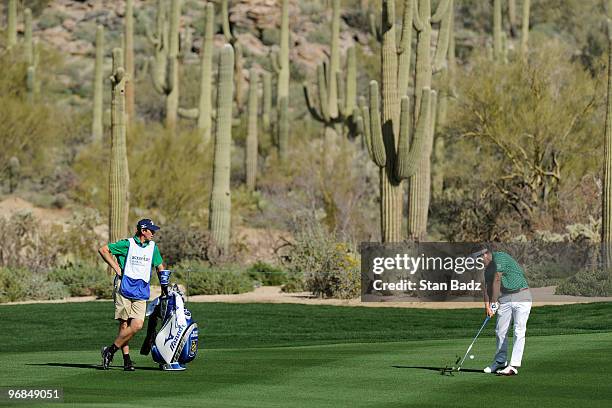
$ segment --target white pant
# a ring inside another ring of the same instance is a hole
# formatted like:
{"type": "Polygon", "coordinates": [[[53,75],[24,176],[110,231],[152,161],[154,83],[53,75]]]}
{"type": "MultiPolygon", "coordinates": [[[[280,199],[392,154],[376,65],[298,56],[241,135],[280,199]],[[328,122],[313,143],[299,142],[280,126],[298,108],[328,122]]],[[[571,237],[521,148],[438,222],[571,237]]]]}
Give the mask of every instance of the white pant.
{"type": "Polygon", "coordinates": [[[512,319],[514,322],[514,338],[510,365],[514,367],[520,367],[524,350],[526,329],[527,322],[530,313],[532,302],[531,294],[529,290],[525,290],[514,294],[504,294],[498,299],[499,303],[499,308],[497,312],[496,337],[496,352],[494,362],[501,363],[507,362],[508,337],[508,330],[512,319]]]}

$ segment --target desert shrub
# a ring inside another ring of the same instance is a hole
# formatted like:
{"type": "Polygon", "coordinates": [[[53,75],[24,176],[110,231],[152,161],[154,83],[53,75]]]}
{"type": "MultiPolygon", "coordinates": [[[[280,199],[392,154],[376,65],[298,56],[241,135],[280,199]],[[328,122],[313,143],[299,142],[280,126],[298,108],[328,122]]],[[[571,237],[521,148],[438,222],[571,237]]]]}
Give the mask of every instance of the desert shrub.
{"type": "Polygon", "coordinates": [[[307,226],[297,233],[295,242],[289,249],[286,258],[286,264],[289,275],[289,282],[295,289],[299,288],[299,273],[303,276],[302,280],[304,289],[308,290],[316,296],[330,298],[356,298],[360,293],[360,263],[355,251],[349,244],[339,242],[320,226],[315,224],[314,226],[307,226]]]}
{"type": "Polygon", "coordinates": [[[266,286],[279,286],[287,283],[287,273],[281,268],[262,261],[257,261],[247,269],[247,273],[251,279],[257,281],[266,286]]]}
{"type": "Polygon", "coordinates": [[[282,163],[274,154],[266,160],[266,167],[258,183],[261,194],[266,204],[260,215],[251,218],[251,222],[257,222],[261,225],[271,225],[276,228],[295,229],[295,216],[323,223],[331,232],[340,236],[346,236],[355,241],[366,241],[378,236],[378,169],[361,148],[359,141],[333,140],[333,143],[325,142],[322,138],[314,139],[306,133],[308,128],[304,123],[304,129],[296,130],[297,134],[292,134],[292,148],[288,153],[287,159],[282,163]]]}
{"type": "Polygon", "coordinates": [[[609,271],[601,270],[584,270],[568,278],[556,287],[555,294],[563,295],[586,296],[592,297],[595,296],[612,296],[612,277],[609,271]]]}
{"type": "Polygon", "coordinates": [[[44,226],[28,211],[16,212],[8,218],[0,217],[0,266],[19,267],[35,271],[46,270],[56,265],[61,248],[58,237],[62,234],[62,227],[55,225],[44,226]]]}
{"type": "Polygon", "coordinates": [[[95,295],[96,291],[100,289],[104,286],[109,286],[112,291],[112,286],[105,270],[101,265],[81,264],[70,266],[55,269],[48,274],[48,280],[55,282],[60,282],[68,288],[71,296],[88,296],[95,295]]]}
{"type": "Polygon", "coordinates": [[[25,283],[26,292],[25,295],[25,300],[44,300],[61,299],[69,296],[69,291],[67,287],[60,282],[49,281],[45,273],[32,273],[25,283]]]}
{"type": "Polygon", "coordinates": [[[45,273],[34,273],[26,269],[20,268],[0,268],[0,303],[27,300],[40,300],[59,299],[69,296],[68,288],[60,282],[49,281],[45,273]]]}
{"type": "MultiPolygon", "coordinates": [[[[457,82],[461,97],[453,103],[448,124],[442,136],[448,141],[444,163],[454,163],[445,176],[445,186],[458,192],[457,196],[447,198],[459,212],[455,218],[464,223],[453,238],[460,240],[479,239],[473,231],[481,230],[480,239],[505,239],[508,235],[533,232],[537,229],[560,230],[559,220],[565,209],[559,204],[564,192],[575,194],[574,189],[583,175],[597,170],[601,159],[598,146],[591,136],[601,118],[598,106],[601,101],[600,86],[579,63],[572,62],[572,52],[564,43],[552,40],[543,45],[532,47],[533,53],[528,60],[515,60],[501,66],[480,58],[462,72],[462,79],[457,82]],[[491,225],[485,231],[477,225],[491,225]],[[490,203],[489,208],[483,207],[486,202],[490,203]]],[[[444,203],[434,204],[434,216],[443,211],[444,203]]]]}
{"type": "Polygon", "coordinates": [[[564,278],[573,275],[575,272],[575,267],[566,263],[558,262],[547,262],[533,265],[525,271],[527,280],[530,287],[542,287],[556,285],[562,282],[564,278]]]}
{"type": "MultiPolygon", "coordinates": [[[[128,132],[128,155],[130,174],[130,209],[159,209],[170,220],[182,219],[186,222],[202,219],[201,211],[208,208],[212,175],[212,144],[200,150],[200,137],[196,131],[188,131],[177,129],[175,133],[165,130],[159,125],[145,125],[137,123],[128,132]]],[[[77,156],[73,168],[80,181],[74,191],[73,197],[84,205],[93,206],[103,213],[108,209],[108,189],[100,187],[100,175],[108,175],[108,144],[96,143],[85,147],[77,156]]]]}
{"type": "Polygon", "coordinates": [[[100,213],[94,209],[86,208],[73,211],[72,218],[68,221],[63,233],[58,238],[62,256],[59,263],[63,265],[77,264],[85,262],[89,264],[94,264],[100,260],[97,250],[106,243],[104,238],[98,233],[96,233],[96,228],[105,223],[100,213]]]}
{"type": "Polygon", "coordinates": [[[179,222],[168,224],[163,227],[155,241],[158,245],[163,258],[166,265],[172,266],[184,261],[203,261],[209,259],[208,252],[210,241],[208,230],[198,225],[186,225],[179,222]]]}
{"type": "Polygon", "coordinates": [[[253,290],[253,282],[247,273],[241,268],[237,266],[228,264],[220,266],[212,267],[206,264],[198,262],[183,262],[176,266],[174,277],[187,286],[189,295],[195,295],[202,294],[206,295],[223,294],[236,294],[248,292],[253,290]]]}
{"type": "Polygon", "coordinates": [[[66,17],[64,13],[58,10],[52,8],[48,8],[43,11],[39,18],[37,22],[38,27],[43,30],[57,26],[61,24],[66,17]]]}

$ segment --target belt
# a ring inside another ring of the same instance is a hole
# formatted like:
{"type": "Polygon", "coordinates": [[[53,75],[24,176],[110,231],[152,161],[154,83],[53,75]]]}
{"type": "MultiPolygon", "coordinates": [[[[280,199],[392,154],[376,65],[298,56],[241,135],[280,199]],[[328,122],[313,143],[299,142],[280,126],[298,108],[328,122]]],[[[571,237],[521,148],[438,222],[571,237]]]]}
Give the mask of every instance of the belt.
{"type": "Polygon", "coordinates": [[[527,286],[526,288],[522,288],[514,290],[504,290],[502,287],[501,292],[503,294],[515,294],[529,289],[527,286]]]}

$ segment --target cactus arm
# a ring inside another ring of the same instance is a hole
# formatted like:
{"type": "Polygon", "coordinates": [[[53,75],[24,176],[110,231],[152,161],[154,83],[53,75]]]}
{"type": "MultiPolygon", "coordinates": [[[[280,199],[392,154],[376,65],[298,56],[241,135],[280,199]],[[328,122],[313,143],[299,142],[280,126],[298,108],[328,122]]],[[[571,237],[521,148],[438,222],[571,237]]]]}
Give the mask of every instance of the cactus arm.
{"type": "Polygon", "coordinates": [[[384,141],[383,140],[381,121],[378,83],[375,81],[370,81],[370,133],[372,149],[372,155],[377,166],[384,167],[387,161],[384,141]]]}
{"type": "Polygon", "coordinates": [[[407,179],[415,174],[419,166],[421,160],[424,160],[424,151],[430,130],[431,108],[431,99],[433,92],[425,87],[421,101],[421,105],[420,114],[416,126],[414,141],[410,142],[410,136],[409,132],[411,125],[409,114],[409,99],[405,95],[402,99],[402,112],[400,138],[398,153],[398,159],[396,163],[396,174],[399,179],[407,179]]]}
{"type": "Polygon", "coordinates": [[[222,0],[221,14],[222,24],[222,31],[226,41],[230,43],[234,42],[236,38],[231,31],[229,21],[229,13],[228,0],[222,0]]]}
{"type": "Polygon", "coordinates": [[[355,47],[351,46],[347,51],[347,66],[346,89],[345,112],[350,116],[355,109],[357,94],[357,79],[356,56],[355,47]]]}
{"type": "Polygon", "coordinates": [[[369,112],[369,108],[367,105],[365,97],[361,96],[359,99],[359,105],[361,113],[360,118],[362,122],[363,132],[362,131],[365,146],[367,147],[368,154],[372,161],[375,161],[372,147],[371,130],[371,126],[369,112]]]}
{"type": "Polygon", "coordinates": [[[323,116],[317,109],[314,104],[310,95],[310,92],[307,84],[303,82],[303,90],[306,102],[307,109],[314,119],[318,121],[318,122],[325,123],[326,121],[323,116]]]}
{"type": "Polygon", "coordinates": [[[413,4],[413,26],[415,30],[419,32],[424,30],[424,28],[425,22],[421,19],[420,8],[418,2],[421,0],[410,0],[413,4]]]}
{"type": "Polygon", "coordinates": [[[434,23],[439,23],[445,16],[449,8],[451,1],[452,0],[441,0],[434,15],[431,18],[431,22],[434,23]]]}
{"type": "Polygon", "coordinates": [[[279,74],[281,69],[280,67],[279,60],[279,56],[278,52],[274,51],[271,51],[270,55],[270,59],[271,65],[273,69],[276,74],[279,74]]]}
{"type": "Polygon", "coordinates": [[[177,111],[178,115],[183,118],[187,119],[191,119],[194,120],[199,118],[199,109],[197,108],[190,108],[192,109],[178,107],[177,111]]]}
{"type": "Polygon", "coordinates": [[[151,31],[151,30],[148,24],[144,24],[145,28],[145,35],[149,43],[153,48],[157,49],[157,48],[160,44],[160,38],[155,36],[151,31]]]}
{"type": "Polygon", "coordinates": [[[317,76],[319,96],[320,110],[322,116],[326,122],[330,122],[330,116],[328,103],[328,99],[327,84],[325,76],[325,64],[322,64],[317,67],[317,76]]]}
{"type": "Polygon", "coordinates": [[[271,111],[272,105],[272,96],[271,75],[269,71],[264,71],[263,76],[263,103],[262,122],[264,129],[269,130],[270,126],[271,111]]]}
{"type": "Polygon", "coordinates": [[[371,35],[379,42],[382,40],[382,34],[379,26],[373,13],[369,13],[368,18],[369,16],[369,26],[371,35]]]}
{"type": "Polygon", "coordinates": [[[440,26],[433,63],[433,72],[438,72],[443,68],[448,51],[449,46],[450,32],[452,28],[453,10],[453,0],[450,0],[447,10],[447,14],[445,14],[440,26]]]}
{"type": "Polygon", "coordinates": [[[413,0],[404,0],[404,11],[402,19],[402,28],[399,48],[398,75],[398,86],[400,98],[407,94],[409,86],[410,80],[411,49],[412,41],[412,25],[414,9],[414,5],[413,0]]]}
{"type": "Polygon", "coordinates": [[[156,74],[157,68],[157,64],[154,58],[150,56],[150,64],[149,64],[152,83],[155,90],[160,94],[165,94],[165,80],[164,82],[160,82],[158,77],[156,74]]]}
{"type": "Polygon", "coordinates": [[[382,17],[383,17],[384,26],[389,27],[393,27],[395,24],[395,1],[387,1],[387,6],[383,11],[382,17]]]}
{"type": "Polygon", "coordinates": [[[346,90],[344,81],[342,77],[342,72],[336,72],[337,99],[337,109],[339,114],[338,117],[347,118],[350,114],[347,109],[345,109],[346,94],[346,90]]]}

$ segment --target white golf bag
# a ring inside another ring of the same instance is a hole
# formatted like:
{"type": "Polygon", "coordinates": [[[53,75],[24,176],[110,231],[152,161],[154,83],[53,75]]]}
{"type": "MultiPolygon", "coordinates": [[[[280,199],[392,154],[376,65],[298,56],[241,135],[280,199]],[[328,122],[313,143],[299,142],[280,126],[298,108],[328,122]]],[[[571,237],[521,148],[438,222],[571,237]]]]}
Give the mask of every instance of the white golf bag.
{"type": "Polygon", "coordinates": [[[140,353],[146,355],[150,352],[155,362],[159,363],[161,369],[168,371],[178,371],[186,369],[186,364],[196,358],[198,347],[198,325],[192,318],[189,310],[185,308],[183,295],[175,284],[171,287],[166,287],[161,296],[149,303],[147,307],[147,315],[149,319],[147,334],[140,353]],[[156,332],[157,322],[161,317],[162,325],[160,330],[156,332]]]}

